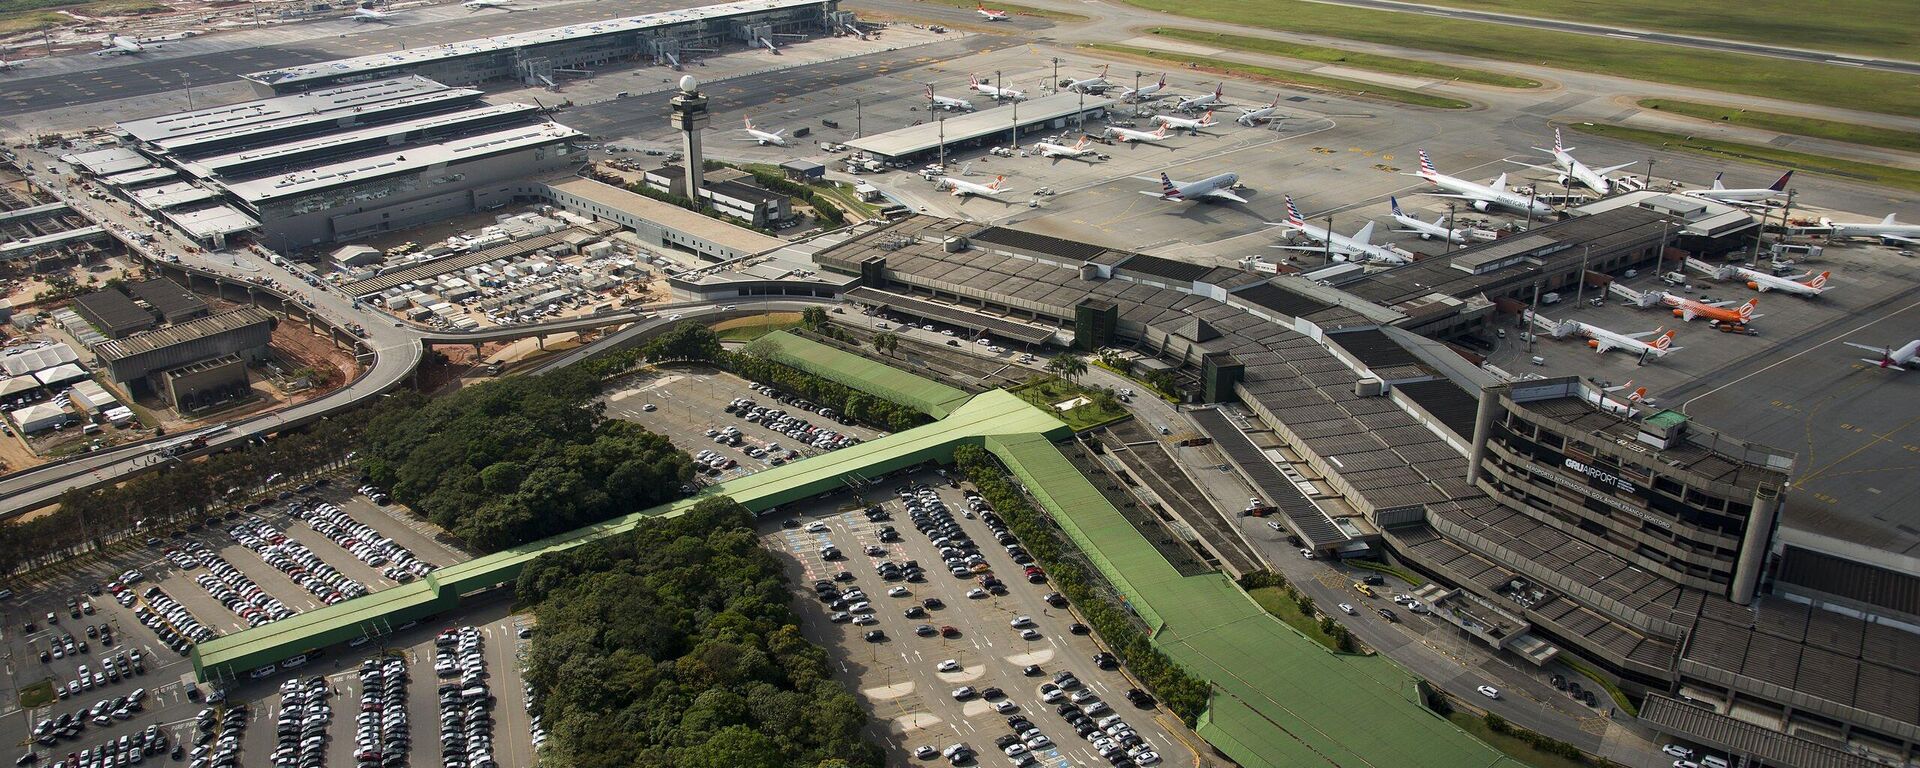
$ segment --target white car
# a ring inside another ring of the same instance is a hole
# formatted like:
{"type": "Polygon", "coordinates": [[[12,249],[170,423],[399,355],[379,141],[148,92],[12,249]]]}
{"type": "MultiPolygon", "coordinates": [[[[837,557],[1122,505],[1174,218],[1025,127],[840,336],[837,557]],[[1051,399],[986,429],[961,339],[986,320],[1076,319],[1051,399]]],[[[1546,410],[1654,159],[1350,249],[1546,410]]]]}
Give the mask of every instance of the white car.
{"type": "Polygon", "coordinates": [[[1693,757],[1693,750],[1676,744],[1668,744],[1662,747],[1662,751],[1670,756],[1681,759],[1689,759],[1693,757]]]}
{"type": "Polygon", "coordinates": [[[1034,641],[1042,638],[1042,634],[1037,630],[1029,628],[1021,631],[1020,635],[1023,640],[1034,641]]]}
{"type": "Polygon", "coordinates": [[[971,686],[964,686],[953,690],[951,696],[957,700],[965,700],[971,698],[977,694],[976,690],[971,686]]]}
{"type": "Polygon", "coordinates": [[[1491,686],[1481,685],[1476,690],[1481,694],[1491,699],[1500,699],[1500,693],[1497,689],[1491,686]]]}
{"type": "Polygon", "coordinates": [[[820,521],[816,521],[807,525],[804,530],[811,533],[822,533],[827,532],[829,528],[826,523],[820,521]]]}
{"type": "Polygon", "coordinates": [[[1022,628],[1034,626],[1034,621],[1028,616],[1022,615],[1010,620],[1010,626],[1014,628],[1022,628]]]}
{"type": "Polygon", "coordinates": [[[1341,603],[1337,606],[1342,612],[1351,615],[1356,615],[1356,610],[1352,605],[1345,603],[1341,603]]]}
{"type": "Polygon", "coordinates": [[[998,713],[1003,714],[1008,714],[1013,712],[1018,709],[1018,705],[1010,700],[1003,699],[992,704],[993,709],[998,713]]]}
{"type": "Polygon", "coordinates": [[[937,671],[945,673],[958,671],[962,669],[962,665],[955,659],[948,659],[940,662],[936,667],[937,671]]]}

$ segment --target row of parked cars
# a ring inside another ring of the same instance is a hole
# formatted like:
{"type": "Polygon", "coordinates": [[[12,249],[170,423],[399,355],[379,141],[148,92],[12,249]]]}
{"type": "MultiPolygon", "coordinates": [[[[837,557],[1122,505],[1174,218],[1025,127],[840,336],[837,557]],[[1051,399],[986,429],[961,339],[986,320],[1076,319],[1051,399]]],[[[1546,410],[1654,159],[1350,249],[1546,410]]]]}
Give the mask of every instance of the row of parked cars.
{"type": "Polygon", "coordinates": [[[341,573],[304,545],[265,522],[254,520],[237,525],[229,531],[237,542],[258,552],[265,562],[288,575],[291,579],[325,603],[330,605],[367,594],[365,586],[341,573]]]}
{"type": "Polygon", "coordinates": [[[217,636],[213,630],[200,622],[191,612],[156,585],[150,585],[142,594],[143,601],[134,607],[136,618],[145,626],[154,631],[162,643],[183,656],[187,655],[193,644],[208,641],[217,636]]]}
{"type": "Polygon", "coordinates": [[[492,756],[492,710],[495,700],[488,688],[486,664],[482,650],[482,639],[476,627],[464,626],[457,629],[448,629],[436,636],[436,675],[443,681],[439,686],[440,727],[443,765],[447,768],[498,768],[492,756]]]}
{"type": "MultiPolygon", "coordinates": [[[[161,732],[158,725],[150,725],[145,730],[110,739],[99,746],[68,754],[64,759],[49,760],[48,768],[113,768],[142,763],[147,756],[160,754],[168,749],[169,743],[165,734],[161,732]]],[[[30,753],[16,762],[20,765],[27,765],[37,761],[37,757],[30,753]]],[[[173,747],[173,758],[180,759],[183,755],[181,747],[176,743],[173,747]]]]}
{"type": "Polygon", "coordinates": [[[410,728],[407,709],[408,670],[403,659],[389,657],[368,659],[362,662],[359,672],[361,699],[356,731],[355,752],[356,768],[399,768],[406,765],[410,741],[410,728]]]}
{"type": "Polygon", "coordinates": [[[354,519],[338,506],[323,501],[309,505],[297,502],[290,504],[287,510],[290,515],[303,520],[316,531],[352,554],[370,567],[385,568],[383,575],[398,582],[404,583],[417,576],[423,576],[433,570],[433,565],[417,559],[412,552],[391,539],[381,535],[376,529],[354,519]]]}
{"type": "Polygon", "coordinates": [[[245,703],[226,707],[220,711],[210,708],[200,710],[196,717],[194,736],[194,746],[189,753],[191,768],[238,768],[241,742],[249,717],[249,711],[245,703]]]}
{"type": "Polygon", "coordinates": [[[239,569],[211,550],[194,542],[190,555],[195,562],[205,565],[207,572],[196,575],[195,580],[212,597],[253,627],[257,627],[294,616],[297,612],[272,596],[239,569]]]}
{"type": "Polygon", "coordinates": [[[101,688],[124,679],[130,679],[137,674],[144,675],[146,671],[142,654],[137,649],[129,653],[114,654],[101,658],[101,670],[93,670],[86,664],[79,665],[75,677],[62,684],[56,682],[55,691],[60,699],[66,699],[85,691],[101,688]]]}
{"type": "MultiPolygon", "coordinates": [[[[835,430],[814,424],[805,418],[789,413],[783,409],[762,406],[752,399],[739,398],[729,403],[725,410],[751,423],[755,423],[821,450],[831,451],[857,444],[861,441],[855,436],[842,434],[835,430]]],[[[835,414],[831,408],[820,407],[816,410],[822,417],[833,418],[835,414]]],[[[796,408],[810,407],[810,403],[796,399],[796,408]]]]}
{"type": "Polygon", "coordinates": [[[330,688],[324,676],[316,675],[308,679],[290,679],[280,684],[281,710],[276,722],[276,747],[270,758],[274,768],[321,768],[325,765],[329,727],[333,716],[329,702],[330,688]]]}

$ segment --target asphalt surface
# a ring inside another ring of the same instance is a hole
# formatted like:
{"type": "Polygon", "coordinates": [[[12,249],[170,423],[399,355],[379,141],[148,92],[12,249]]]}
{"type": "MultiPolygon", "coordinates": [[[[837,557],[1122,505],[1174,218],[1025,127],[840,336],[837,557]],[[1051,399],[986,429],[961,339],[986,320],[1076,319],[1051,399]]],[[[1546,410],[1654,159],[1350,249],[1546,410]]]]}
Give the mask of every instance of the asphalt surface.
{"type": "MultiPolygon", "coordinates": [[[[1090,636],[1071,635],[1067,625],[1080,620],[1071,609],[1052,608],[1041,597],[1054,589],[1046,584],[1029,584],[979,519],[965,519],[962,493],[941,484],[938,491],[968,536],[978,542],[994,572],[1008,584],[1006,597],[967,598],[977,579],[957,579],[946,573],[931,542],[912,525],[890,481],[875,489],[865,504],[882,504],[894,519],[871,523],[855,509],[841,510],[855,502],[845,494],[793,511],[793,519],[800,524],[825,523],[826,531],[812,532],[768,519],[762,541],[782,558],[796,584],[796,603],[805,635],[827,647],[838,677],[860,696],[875,718],[874,736],[888,750],[890,766],[916,763],[910,752],[924,745],[940,749],[963,742],[981,753],[980,765],[1003,764],[992,740],[1009,732],[1003,715],[975,696],[960,701],[951,694],[962,686],[1003,688],[1010,702],[1055,744],[1034,752],[1050,768],[1104,763],[1039,694],[1039,686],[1061,671],[1071,671],[1149,742],[1168,766],[1197,764],[1185,740],[1192,738],[1164,708],[1141,710],[1126,701],[1124,690],[1136,686],[1119,672],[1097,670],[1090,658],[1101,649],[1090,636]],[[855,577],[851,584],[867,591],[878,624],[863,626],[829,621],[829,608],[814,598],[810,584],[844,570],[855,577]],[[879,561],[915,559],[929,567],[926,583],[884,582],[874,572],[879,561]],[[945,603],[925,618],[905,618],[903,611],[933,596],[945,603]],[[1009,623],[1018,616],[1030,616],[1042,637],[1024,641],[1009,623]],[[918,637],[914,630],[919,624],[956,627],[959,638],[918,637]],[[845,552],[847,560],[826,563],[818,549],[829,542],[845,552]],[[892,524],[904,537],[900,543],[881,544],[877,530],[892,524]],[[870,628],[884,630],[887,640],[871,644],[862,637],[870,628]],[[960,665],[954,672],[939,672],[935,666],[950,658],[960,665]],[[1021,670],[1028,664],[1040,666],[1044,675],[1028,677],[1021,670]],[[897,598],[886,595],[894,584],[910,592],[897,598]],[[869,545],[883,547],[881,555],[863,554],[869,545]]],[[[941,479],[927,471],[913,477],[930,484],[941,479]]]]}

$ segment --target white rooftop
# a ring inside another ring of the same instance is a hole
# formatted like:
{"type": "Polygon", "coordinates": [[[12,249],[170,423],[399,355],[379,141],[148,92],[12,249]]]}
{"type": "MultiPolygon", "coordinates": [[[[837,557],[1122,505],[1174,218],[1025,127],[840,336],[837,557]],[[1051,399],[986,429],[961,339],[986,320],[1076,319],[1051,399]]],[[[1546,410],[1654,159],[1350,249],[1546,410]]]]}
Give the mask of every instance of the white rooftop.
{"type": "Polygon", "coordinates": [[[13,376],[18,376],[31,373],[65,363],[77,362],[78,354],[67,344],[59,343],[10,353],[0,360],[6,374],[13,376]]]}
{"type": "Polygon", "coordinates": [[[579,131],[554,123],[515,127],[435,144],[404,147],[391,151],[249,181],[226,183],[226,188],[237,197],[255,204],[292,197],[327,188],[477,158],[580,136],[579,131]]]}
{"type": "Polygon", "coordinates": [[[411,119],[354,130],[307,138],[287,143],[253,148],[184,163],[196,176],[211,177],[234,168],[277,158],[289,158],[310,152],[319,152],[360,142],[398,135],[403,136],[415,131],[439,129],[470,122],[520,114],[530,114],[538,108],[534,104],[504,103],[411,119]]]}
{"type": "Polygon", "coordinates": [[[148,159],[133,149],[125,146],[117,146],[109,148],[77,153],[61,156],[63,161],[82,167],[96,176],[109,176],[148,167],[153,165],[148,159]]]}
{"type": "Polygon", "coordinates": [[[897,157],[936,148],[943,140],[949,145],[998,133],[1010,140],[1015,111],[1022,126],[1031,126],[1078,113],[1108,107],[1114,103],[1111,98],[1084,96],[1078,93],[1056,93],[1020,102],[1016,108],[1005,106],[982,110],[850,140],[846,145],[885,157],[897,157]]]}
{"type": "Polygon", "coordinates": [[[260,222],[239,209],[224,204],[207,208],[181,212],[168,212],[165,216],[196,237],[209,237],[245,231],[259,226],[260,222]]]}
{"type": "Polygon", "coordinates": [[[389,79],[330,87],[294,95],[280,96],[120,122],[117,126],[135,139],[169,149],[227,135],[240,135],[281,121],[327,119],[334,113],[360,111],[373,104],[458,90],[422,77],[396,77],[389,79]]]}
{"type": "Polygon", "coordinates": [[[131,193],[138,204],[150,210],[162,210],[218,197],[216,193],[183,181],[179,181],[143,189],[136,190],[131,193]]]}
{"type": "Polygon", "coordinates": [[[822,0],[747,0],[738,2],[676,10],[457,42],[434,46],[250,73],[246,79],[272,86],[390,68],[417,66],[440,60],[510,51],[521,48],[645,30],[658,27],[761,12],[822,4],[822,0]]]}

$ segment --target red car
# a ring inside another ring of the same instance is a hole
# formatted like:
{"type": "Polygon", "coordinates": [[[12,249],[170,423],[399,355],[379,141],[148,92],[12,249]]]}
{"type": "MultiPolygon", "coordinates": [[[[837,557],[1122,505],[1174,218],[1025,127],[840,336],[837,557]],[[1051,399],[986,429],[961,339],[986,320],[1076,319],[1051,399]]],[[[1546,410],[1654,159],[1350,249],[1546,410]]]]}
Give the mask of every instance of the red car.
{"type": "Polygon", "coordinates": [[[958,629],[950,625],[945,625],[940,628],[940,633],[943,638],[951,639],[960,637],[961,633],[958,629]]]}

